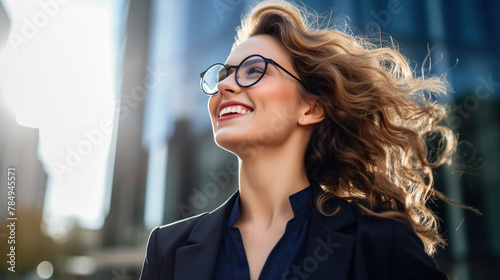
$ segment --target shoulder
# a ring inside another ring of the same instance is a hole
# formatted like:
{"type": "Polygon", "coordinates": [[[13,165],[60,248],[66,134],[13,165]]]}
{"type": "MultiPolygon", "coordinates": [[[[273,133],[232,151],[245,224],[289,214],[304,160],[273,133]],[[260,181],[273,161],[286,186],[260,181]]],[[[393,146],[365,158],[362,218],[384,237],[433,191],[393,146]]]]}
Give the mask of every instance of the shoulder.
{"type": "Polygon", "coordinates": [[[340,198],[336,198],[325,201],[323,208],[326,213],[336,213],[330,216],[325,216],[317,211],[315,211],[313,220],[317,223],[319,227],[327,231],[343,233],[355,238],[355,243],[364,250],[377,251],[380,253],[388,253],[392,251],[391,246],[399,239],[413,239],[420,249],[425,252],[423,244],[420,239],[410,226],[401,219],[399,220],[363,214],[362,209],[355,203],[340,198]]]}
{"type": "Polygon", "coordinates": [[[203,239],[212,232],[221,226],[227,215],[228,210],[233,203],[237,196],[237,192],[219,207],[211,212],[201,214],[178,221],[165,225],[154,228],[151,232],[148,242],[148,248],[155,247],[158,255],[171,255],[173,251],[179,247],[198,242],[203,239]]]}
{"type": "Polygon", "coordinates": [[[366,234],[372,238],[379,239],[386,239],[393,240],[394,235],[409,235],[417,237],[416,233],[412,229],[403,218],[390,218],[380,217],[364,214],[359,206],[349,203],[351,209],[352,208],[356,221],[358,230],[357,228],[358,233],[362,234],[366,234]]]}
{"type": "Polygon", "coordinates": [[[151,232],[148,243],[152,243],[158,246],[164,245],[165,246],[186,243],[192,231],[195,226],[207,213],[201,213],[201,214],[178,221],[165,225],[154,228],[151,232]],[[162,241],[169,241],[167,242],[160,242],[162,241]]]}
{"type": "Polygon", "coordinates": [[[141,280],[160,279],[173,279],[173,273],[175,264],[177,249],[194,244],[202,240],[213,232],[217,232],[216,229],[220,228],[221,222],[224,218],[225,213],[227,209],[227,201],[219,208],[209,213],[205,213],[162,226],[154,228],[151,232],[147,244],[146,253],[141,274],[141,280]]]}
{"type": "Polygon", "coordinates": [[[375,271],[386,273],[397,279],[446,279],[446,275],[439,270],[431,257],[425,252],[425,248],[421,239],[409,225],[405,221],[396,219],[371,216],[363,214],[361,210],[358,206],[349,203],[349,207],[352,208],[356,221],[356,245],[361,253],[357,258],[369,259],[375,267],[371,268],[375,271]]]}
{"type": "Polygon", "coordinates": [[[209,213],[201,213],[201,214],[161,226],[159,226],[153,229],[152,234],[155,233],[159,239],[160,238],[168,236],[169,240],[176,239],[183,239],[183,237],[187,238],[195,226],[204,216],[209,213]]]}
{"type": "MultiPolygon", "coordinates": [[[[319,211],[315,211],[319,217],[317,220],[324,226],[330,227],[333,223],[338,225],[333,229],[341,229],[347,233],[354,234],[366,234],[375,238],[386,238],[389,233],[397,232],[402,234],[413,233],[413,230],[401,219],[395,220],[397,219],[386,218],[364,214],[360,206],[353,202],[351,202],[341,198],[332,198],[324,202],[322,206],[323,210],[327,213],[336,213],[330,216],[325,216],[319,213],[319,211]]],[[[378,213],[382,213],[384,211],[377,211],[378,213]]]]}
{"type": "MultiPolygon", "coordinates": [[[[423,243],[408,223],[401,218],[388,218],[364,214],[362,210],[357,204],[343,200],[342,200],[336,204],[340,206],[339,214],[346,215],[341,213],[349,213],[352,217],[352,224],[343,230],[346,232],[356,236],[357,243],[361,243],[369,247],[379,247],[380,252],[391,250],[391,246],[400,239],[413,239],[415,244],[425,252],[423,243]]],[[[335,220],[335,215],[331,217],[335,220]]]]}

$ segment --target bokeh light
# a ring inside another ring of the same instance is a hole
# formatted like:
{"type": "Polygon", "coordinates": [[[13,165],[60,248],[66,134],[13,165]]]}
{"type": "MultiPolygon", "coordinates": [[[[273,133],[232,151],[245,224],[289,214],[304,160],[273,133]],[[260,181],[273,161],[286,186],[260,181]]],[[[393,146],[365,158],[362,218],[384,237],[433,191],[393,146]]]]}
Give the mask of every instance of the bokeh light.
{"type": "Polygon", "coordinates": [[[48,261],[42,261],[37,267],[37,274],[40,278],[44,279],[48,279],[53,275],[54,269],[52,264],[48,261]]]}

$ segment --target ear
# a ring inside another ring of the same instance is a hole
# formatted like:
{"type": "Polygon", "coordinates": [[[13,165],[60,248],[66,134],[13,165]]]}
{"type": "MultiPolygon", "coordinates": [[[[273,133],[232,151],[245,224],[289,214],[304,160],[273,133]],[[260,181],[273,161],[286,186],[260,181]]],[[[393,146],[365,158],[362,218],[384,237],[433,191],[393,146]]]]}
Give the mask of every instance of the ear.
{"type": "Polygon", "coordinates": [[[318,104],[316,100],[310,100],[306,101],[302,101],[304,102],[302,106],[302,112],[298,121],[299,125],[308,125],[315,124],[320,122],[325,118],[324,111],[323,107],[322,106],[318,104]]]}

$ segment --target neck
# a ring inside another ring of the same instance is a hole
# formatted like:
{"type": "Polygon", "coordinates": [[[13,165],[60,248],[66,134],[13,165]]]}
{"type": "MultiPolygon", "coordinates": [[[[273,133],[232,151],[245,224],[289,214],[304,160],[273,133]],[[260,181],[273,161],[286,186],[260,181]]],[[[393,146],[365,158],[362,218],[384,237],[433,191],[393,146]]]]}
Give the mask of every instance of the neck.
{"type": "MultiPolygon", "coordinates": [[[[293,216],[293,212],[289,200],[289,196],[309,186],[309,182],[306,175],[304,164],[304,155],[307,142],[301,145],[291,142],[278,147],[263,147],[255,148],[255,154],[250,158],[240,158],[240,203],[241,215],[239,223],[250,223],[259,225],[263,227],[268,227],[276,222],[280,223],[290,220],[293,216]]],[[[297,143],[304,143],[304,141],[300,141],[297,143]]]]}

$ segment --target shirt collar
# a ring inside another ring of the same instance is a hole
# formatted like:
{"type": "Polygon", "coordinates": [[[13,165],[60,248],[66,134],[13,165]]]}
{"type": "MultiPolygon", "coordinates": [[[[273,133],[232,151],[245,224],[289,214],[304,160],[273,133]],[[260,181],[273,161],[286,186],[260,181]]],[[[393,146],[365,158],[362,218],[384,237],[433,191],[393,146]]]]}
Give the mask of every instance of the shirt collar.
{"type": "MultiPolygon", "coordinates": [[[[313,190],[312,185],[308,187],[303,189],[289,196],[289,200],[295,217],[296,217],[305,212],[310,210],[313,203],[313,190]]],[[[240,207],[240,195],[238,191],[238,194],[231,210],[228,221],[228,226],[232,227],[241,216],[240,207]]]]}
{"type": "Polygon", "coordinates": [[[240,194],[238,190],[238,194],[230,212],[230,213],[228,221],[228,226],[231,227],[234,225],[239,218],[241,214],[240,209],[240,194]]]}

